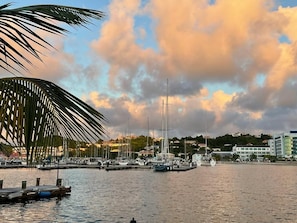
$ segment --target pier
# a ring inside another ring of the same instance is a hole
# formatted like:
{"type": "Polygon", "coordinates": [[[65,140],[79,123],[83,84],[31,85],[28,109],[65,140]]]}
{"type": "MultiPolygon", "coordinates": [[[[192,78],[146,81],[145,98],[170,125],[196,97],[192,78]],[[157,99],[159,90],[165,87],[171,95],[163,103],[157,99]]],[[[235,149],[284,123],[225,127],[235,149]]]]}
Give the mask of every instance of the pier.
{"type": "Polygon", "coordinates": [[[177,171],[175,172],[182,171],[186,171],[191,170],[197,168],[197,166],[181,166],[177,167],[173,167],[170,171],[177,171]]]}
{"type": "Polygon", "coordinates": [[[152,166],[148,166],[134,165],[110,165],[105,167],[104,167],[106,171],[119,170],[135,169],[152,169],[152,166]]]}
{"type": "MultiPolygon", "coordinates": [[[[122,170],[137,169],[153,169],[153,166],[151,165],[147,166],[131,165],[112,165],[104,167],[106,171],[122,170]]],[[[172,166],[166,171],[172,171],[179,172],[191,170],[197,168],[196,166],[172,166]]]]}
{"type": "Polygon", "coordinates": [[[71,192],[71,187],[69,186],[62,186],[62,179],[57,179],[56,184],[57,185],[40,185],[40,178],[36,178],[36,185],[27,187],[27,183],[26,181],[22,181],[21,187],[13,188],[3,188],[3,180],[0,180],[0,204],[7,203],[24,202],[32,200],[38,200],[42,198],[62,197],[70,194],[71,192]]]}

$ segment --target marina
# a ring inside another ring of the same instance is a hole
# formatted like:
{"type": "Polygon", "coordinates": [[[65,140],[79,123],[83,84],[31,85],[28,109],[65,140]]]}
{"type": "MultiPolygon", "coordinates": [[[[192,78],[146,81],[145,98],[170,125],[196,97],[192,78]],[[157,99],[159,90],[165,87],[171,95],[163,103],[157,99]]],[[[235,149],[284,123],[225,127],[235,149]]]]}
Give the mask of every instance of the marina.
{"type": "Polygon", "coordinates": [[[265,223],[296,222],[297,166],[297,156],[296,101],[293,96],[296,91],[296,46],[297,36],[295,32],[297,8],[296,2],[281,0],[243,1],[239,4],[231,4],[227,1],[181,1],[178,5],[172,1],[161,2],[150,1],[93,1],[87,2],[72,1],[71,6],[55,4],[59,1],[52,1],[45,5],[38,1],[21,1],[17,3],[2,3],[1,8],[1,61],[2,77],[0,81],[0,222],[40,223],[45,222],[95,222],[114,223],[167,222],[171,223],[222,222],[265,223]],[[144,129],[145,116],[147,116],[147,135],[144,129]],[[83,31],[91,23],[94,30],[83,31]],[[78,32],[72,35],[73,27],[78,32]]]}

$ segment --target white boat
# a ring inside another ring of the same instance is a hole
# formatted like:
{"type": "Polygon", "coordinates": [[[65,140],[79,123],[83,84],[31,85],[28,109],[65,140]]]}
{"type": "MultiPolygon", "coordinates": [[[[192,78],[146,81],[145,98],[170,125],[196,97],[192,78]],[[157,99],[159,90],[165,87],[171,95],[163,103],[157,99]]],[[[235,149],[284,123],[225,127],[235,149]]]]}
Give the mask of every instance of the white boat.
{"type": "Polygon", "coordinates": [[[142,166],[146,165],[146,161],[144,159],[136,158],[135,163],[136,164],[142,166]]]}
{"type": "Polygon", "coordinates": [[[86,163],[88,165],[101,165],[102,164],[101,157],[89,157],[91,158],[87,158],[86,163]]]}
{"type": "Polygon", "coordinates": [[[119,165],[128,165],[129,164],[129,160],[121,160],[117,163],[119,163],[119,165]]]}
{"type": "Polygon", "coordinates": [[[214,167],[216,164],[216,160],[210,155],[193,154],[192,158],[192,162],[196,164],[198,166],[209,166],[214,167]]]}
{"type": "Polygon", "coordinates": [[[216,164],[216,160],[212,159],[211,158],[210,164],[211,166],[215,166],[216,164]]]}
{"type": "Polygon", "coordinates": [[[194,154],[192,157],[192,162],[196,163],[197,166],[209,166],[214,167],[216,164],[216,160],[206,151],[210,150],[208,146],[207,145],[207,136],[205,136],[205,154],[201,155],[202,154],[194,154]]]}

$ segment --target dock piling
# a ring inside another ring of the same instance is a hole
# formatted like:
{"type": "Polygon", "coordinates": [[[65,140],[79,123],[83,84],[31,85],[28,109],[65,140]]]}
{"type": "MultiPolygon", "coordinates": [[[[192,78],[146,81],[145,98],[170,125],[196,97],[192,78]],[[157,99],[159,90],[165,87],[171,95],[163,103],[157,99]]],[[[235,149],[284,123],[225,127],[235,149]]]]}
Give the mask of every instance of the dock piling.
{"type": "Polygon", "coordinates": [[[62,185],[62,179],[60,178],[58,178],[56,184],[56,186],[61,187],[62,185]]]}
{"type": "Polygon", "coordinates": [[[36,186],[39,186],[40,184],[40,178],[36,178],[36,186]]]}
{"type": "Polygon", "coordinates": [[[0,189],[3,189],[3,180],[0,180],[0,189]]]}
{"type": "Polygon", "coordinates": [[[27,181],[22,181],[22,189],[26,189],[26,185],[27,181]]]}

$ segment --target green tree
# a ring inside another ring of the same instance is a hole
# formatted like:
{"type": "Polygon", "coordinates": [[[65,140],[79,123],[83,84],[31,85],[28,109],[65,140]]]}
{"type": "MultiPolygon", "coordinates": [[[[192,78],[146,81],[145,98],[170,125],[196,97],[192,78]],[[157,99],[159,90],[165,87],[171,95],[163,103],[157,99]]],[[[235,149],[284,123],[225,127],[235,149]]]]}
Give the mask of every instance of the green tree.
{"type": "Polygon", "coordinates": [[[235,153],[233,154],[231,159],[233,160],[231,161],[238,161],[236,160],[240,158],[241,157],[237,154],[235,153]]]}
{"type": "Polygon", "coordinates": [[[147,137],[142,135],[135,138],[132,138],[131,143],[131,148],[133,152],[139,152],[139,151],[144,149],[147,143],[147,137]]]}
{"type": "Polygon", "coordinates": [[[257,157],[253,152],[250,156],[250,160],[253,161],[257,159],[257,157]]]}
{"type": "MultiPolygon", "coordinates": [[[[25,146],[27,150],[27,163],[33,159],[34,150],[41,146],[45,148],[54,146],[54,136],[60,136],[68,139],[84,141],[97,141],[103,135],[105,131],[102,124],[105,120],[104,116],[76,97],[51,82],[39,79],[19,77],[5,78],[0,79],[0,127],[1,139],[10,144],[21,146],[25,146]]],[[[10,72],[20,72],[16,67],[26,70],[26,65],[31,64],[30,60],[14,47],[19,47],[40,60],[39,53],[34,46],[41,46],[45,48],[52,45],[36,33],[39,29],[54,34],[65,34],[67,30],[53,23],[53,21],[62,22],[71,25],[83,25],[89,23],[91,19],[101,19],[103,15],[101,11],[56,5],[36,5],[23,7],[14,9],[10,9],[11,4],[10,3],[0,6],[0,52],[3,56],[0,60],[0,67],[10,72]]]]}

